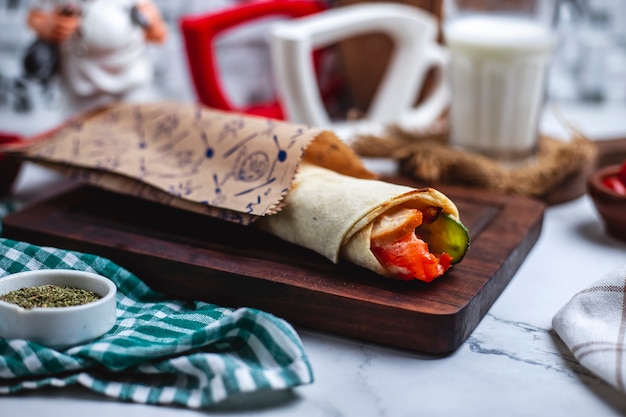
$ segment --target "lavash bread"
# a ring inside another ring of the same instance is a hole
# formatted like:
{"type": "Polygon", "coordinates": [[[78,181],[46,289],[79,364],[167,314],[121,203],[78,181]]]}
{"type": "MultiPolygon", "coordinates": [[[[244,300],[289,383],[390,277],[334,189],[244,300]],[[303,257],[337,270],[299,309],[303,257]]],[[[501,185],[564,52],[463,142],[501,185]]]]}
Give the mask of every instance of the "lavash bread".
{"type": "Polygon", "coordinates": [[[335,263],[341,258],[384,276],[392,276],[378,261],[370,250],[373,224],[378,217],[398,207],[423,209],[434,206],[441,207],[441,211],[459,219],[458,209],[450,199],[442,193],[432,188],[422,188],[418,189],[377,180],[354,178],[304,162],[300,166],[286,197],[281,212],[258,219],[255,223],[261,229],[297,245],[306,247],[319,253],[335,263]]]}

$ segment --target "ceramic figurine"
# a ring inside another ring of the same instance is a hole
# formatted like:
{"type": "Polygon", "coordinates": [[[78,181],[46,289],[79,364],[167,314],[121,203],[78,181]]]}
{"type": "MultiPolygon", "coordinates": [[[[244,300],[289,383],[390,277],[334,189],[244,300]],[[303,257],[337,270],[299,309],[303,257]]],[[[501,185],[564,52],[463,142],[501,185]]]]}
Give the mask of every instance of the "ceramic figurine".
{"type": "Polygon", "coordinates": [[[72,113],[112,101],[148,101],[156,98],[153,88],[153,66],[146,47],[148,43],[163,43],[168,35],[168,29],[157,7],[149,0],[36,0],[28,15],[28,25],[36,34],[37,40],[57,45],[59,63],[58,68],[61,90],[66,98],[68,111],[72,113]]]}

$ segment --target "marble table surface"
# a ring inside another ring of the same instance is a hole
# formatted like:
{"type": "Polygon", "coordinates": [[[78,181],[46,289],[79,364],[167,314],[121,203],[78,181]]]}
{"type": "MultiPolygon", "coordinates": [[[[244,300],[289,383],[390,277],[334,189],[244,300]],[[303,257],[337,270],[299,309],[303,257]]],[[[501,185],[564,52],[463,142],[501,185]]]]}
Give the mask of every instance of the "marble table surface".
{"type": "MultiPolygon", "coordinates": [[[[124,403],[108,399],[81,388],[46,389],[0,397],[0,416],[62,416],[68,415],[157,417],[174,416],[297,416],[301,417],[380,416],[485,416],[496,415],[517,416],[626,416],[626,396],[605,383],[579,364],[551,328],[552,317],[574,294],[626,262],[626,244],[607,237],[588,195],[546,209],[541,236],[511,281],[468,339],[452,354],[440,357],[399,350],[296,327],[311,361],[315,375],[315,383],[291,390],[245,396],[230,400],[210,410],[195,410],[124,403]]],[[[564,114],[577,122],[582,131],[599,139],[626,136],[626,106],[608,107],[564,106],[564,114]]],[[[64,180],[40,168],[27,164],[20,176],[16,193],[26,200],[43,196],[64,180]]],[[[544,128],[550,130],[558,126],[548,116],[544,121],[544,128]]]]}

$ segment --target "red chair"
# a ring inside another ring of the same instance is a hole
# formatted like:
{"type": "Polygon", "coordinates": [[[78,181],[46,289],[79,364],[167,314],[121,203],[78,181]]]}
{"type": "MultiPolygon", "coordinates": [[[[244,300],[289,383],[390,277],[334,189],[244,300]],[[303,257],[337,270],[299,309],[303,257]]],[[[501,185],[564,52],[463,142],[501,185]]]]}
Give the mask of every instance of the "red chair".
{"type": "Polygon", "coordinates": [[[284,119],[285,114],[277,98],[270,102],[255,103],[243,108],[237,108],[227,96],[220,78],[219,69],[215,52],[213,45],[217,37],[225,31],[239,25],[263,18],[276,17],[296,18],[320,12],[326,9],[325,4],[319,1],[307,0],[262,0],[249,2],[197,16],[185,16],[180,21],[180,26],[183,37],[193,84],[200,102],[210,107],[218,109],[256,115],[278,119],[284,119]]]}

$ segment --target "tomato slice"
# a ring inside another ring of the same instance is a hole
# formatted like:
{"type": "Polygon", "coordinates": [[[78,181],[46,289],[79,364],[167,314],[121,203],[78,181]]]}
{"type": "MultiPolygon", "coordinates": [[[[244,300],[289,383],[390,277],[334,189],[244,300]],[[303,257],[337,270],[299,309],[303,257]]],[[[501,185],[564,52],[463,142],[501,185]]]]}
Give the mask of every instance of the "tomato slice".
{"type": "Polygon", "coordinates": [[[621,166],[620,169],[616,175],[618,180],[626,187],[626,161],[624,161],[621,166]]]}
{"type": "Polygon", "coordinates": [[[422,281],[429,282],[442,275],[450,268],[452,258],[449,254],[444,253],[439,256],[429,252],[427,243],[420,239],[413,233],[393,243],[381,246],[372,246],[371,249],[373,254],[386,269],[397,278],[403,280],[408,280],[417,279],[422,281]]]}
{"type": "Polygon", "coordinates": [[[617,177],[618,176],[609,176],[603,179],[603,185],[617,193],[622,195],[626,195],[626,185],[621,182],[617,177]]]}

